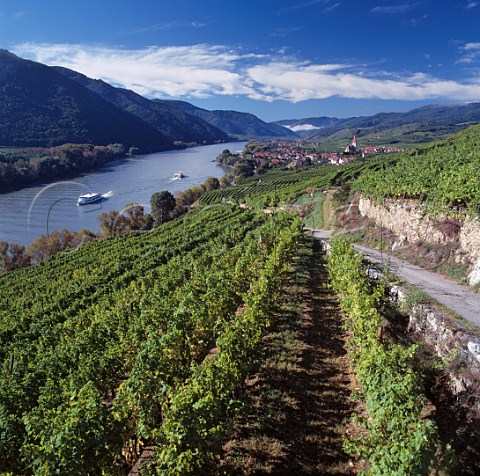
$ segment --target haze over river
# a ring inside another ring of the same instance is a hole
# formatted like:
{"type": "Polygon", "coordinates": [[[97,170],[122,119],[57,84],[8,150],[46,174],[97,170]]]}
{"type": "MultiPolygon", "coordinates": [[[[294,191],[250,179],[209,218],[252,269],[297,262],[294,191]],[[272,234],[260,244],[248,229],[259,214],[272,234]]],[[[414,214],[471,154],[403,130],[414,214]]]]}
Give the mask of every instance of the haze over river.
{"type": "Polygon", "coordinates": [[[139,156],[113,161],[94,171],[72,178],[45,183],[11,192],[0,194],[0,241],[14,242],[27,245],[40,236],[56,229],[66,228],[75,232],[85,228],[95,232],[99,230],[97,218],[101,213],[113,210],[122,210],[126,204],[133,202],[143,204],[148,213],[150,209],[150,197],[155,191],[168,190],[172,192],[186,189],[202,183],[209,177],[220,177],[229,171],[216,165],[215,159],[225,148],[235,152],[242,150],[246,142],[235,142],[190,148],[184,150],[163,152],[139,156]],[[76,206],[77,196],[91,192],[100,193],[107,196],[101,203],[80,206],[76,206]],[[171,180],[176,171],[181,171],[187,176],[180,180],[171,180]]]}

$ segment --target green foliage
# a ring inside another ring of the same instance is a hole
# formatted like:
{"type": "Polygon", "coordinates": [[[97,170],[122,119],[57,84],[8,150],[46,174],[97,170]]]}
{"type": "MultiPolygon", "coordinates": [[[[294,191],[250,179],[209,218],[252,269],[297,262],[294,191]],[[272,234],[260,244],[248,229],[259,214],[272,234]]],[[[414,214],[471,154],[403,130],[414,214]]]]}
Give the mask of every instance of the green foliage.
{"type": "Polygon", "coordinates": [[[0,277],[0,472],[22,474],[115,474],[121,462],[131,464],[145,445],[157,444],[173,457],[161,456],[157,464],[181,473],[210,462],[230,415],[236,409],[234,390],[251,364],[253,349],[268,321],[268,312],[296,237],[300,232],[298,219],[284,212],[271,217],[264,214],[221,205],[191,212],[148,233],[124,236],[89,242],[74,250],[58,254],[33,267],[12,272],[0,277]],[[217,358],[209,364],[207,354],[216,346],[219,350],[217,358]]]}
{"type": "Polygon", "coordinates": [[[416,346],[406,347],[396,344],[382,343],[376,334],[382,320],[379,311],[384,293],[382,285],[371,286],[363,268],[361,255],[355,252],[346,240],[333,240],[327,263],[333,288],[339,293],[341,307],[348,319],[347,324],[352,333],[353,359],[358,380],[365,400],[368,419],[358,417],[357,421],[364,426],[367,434],[358,439],[346,441],[345,448],[350,454],[364,456],[371,463],[367,474],[376,475],[394,474],[407,476],[427,474],[433,458],[436,442],[436,427],[433,421],[421,418],[423,402],[419,375],[411,368],[416,346]]]}
{"type": "Polygon", "coordinates": [[[220,184],[219,180],[215,177],[210,177],[205,180],[204,185],[207,192],[219,189],[220,188],[220,184]]]}
{"type": "Polygon", "coordinates": [[[156,192],[151,196],[150,204],[151,202],[151,214],[157,226],[169,220],[171,212],[175,209],[176,203],[174,196],[170,192],[166,191],[162,191],[156,192]]]}
{"type": "Polygon", "coordinates": [[[100,473],[105,464],[111,463],[115,454],[113,449],[118,447],[120,437],[118,424],[114,421],[106,406],[102,402],[102,395],[92,382],[88,382],[80,389],[73,388],[69,393],[64,386],[59,388],[66,393],[59,394],[57,385],[49,380],[45,390],[39,400],[39,405],[29,414],[24,417],[25,428],[28,439],[33,442],[23,448],[24,453],[28,454],[35,474],[43,475],[60,474],[77,474],[100,473]]]}
{"type": "Polygon", "coordinates": [[[236,153],[232,153],[229,149],[224,149],[216,158],[216,162],[221,165],[228,166],[232,167],[240,158],[240,154],[236,153]]]}
{"type": "Polygon", "coordinates": [[[478,205],[480,205],[480,145],[480,126],[474,126],[448,139],[413,150],[399,156],[397,164],[393,166],[380,169],[374,173],[362,175],[354,185],[355,189],[360,190],[366,195],[380,201],[389,198],[406,198],[415,200],[423,205],[427,212],[433,214],[443,213],[453,215],[467,213],[474,216],[478,215],[478,205]]]}
{"type": "Polygon", "coordinates": [[[306,167],[291,171],[277,169],[261,175],[241,179],[237,181],[235,186],[207,193],[201,197],[200,204],[209,205],[225,202],[242,203],[258,207],[280,205],[293,202],[309,188],[322,189],[349,184],[361,174],[367,174],[379,168],[386,167],[395,162],[396,158],[392,154],[382,157],[373,157],[365,159],[359,159],[349,164],[340,166],[332,165],[306,167]]]}
{"type": "Polygon", "coordinates": [[[208,358],[195,368],[191,376],[182,387],[170,397],[164,422],[160,430],[162,444],[157,456],[157,474],[181,475],[188,474],[197,474],[210,464],[220,448],[221,439],[229,425],[225,423],[225,415],[231,415],[236,406],[235,391],[245,377],[256,357],[255,350],[269,322],[270,315],[290,258],[294,251],[296,242],[300,236],[299,221],[290,222],[283,217],[278,220],[268,231],[273,234],[275,240],[274,249],[261,249],[256,251],[257,259],[264,262],[264,266],[248,270],[244,268],[249,255],[253,252],[252,246],[236,265],[236,272],[243,276],[246,272],[250,286],[242,297],[246,307],[241,313],[237,313],[235,320],[225,323],[225,328],[216,341],[218,352],[213,360],[208,358]]]}
{"type": "Polygon", "coordinates": [[[417,108],[404,113],[380,113],[372,116],[349,118],[337,120],[332,124],[320,129],[310,136],[310,140],[319,141],[323,147],[330,147],[334,150],[338,150],[339,144],[346,144],[356,132],[362,145],[374,145],[401,144],[412,145],[441,139],[460,131],[471,125],[480,122],[480,104],[478,102],[469,104],[453,105],[433,105],[417,108]]]}
{"type": "Polygon", "coordinates": [[[33,148],[13,149],[0,156],[0,186],[7,186],[11,185],[20,186],[43,179],[52,179],[98,167],[108,162],[125,156],[125,151],[122,144],[111,144],[107,146],[94,146],[90,144],[64,144],[57,147],[45,148],[37,147],[33,148]]]}

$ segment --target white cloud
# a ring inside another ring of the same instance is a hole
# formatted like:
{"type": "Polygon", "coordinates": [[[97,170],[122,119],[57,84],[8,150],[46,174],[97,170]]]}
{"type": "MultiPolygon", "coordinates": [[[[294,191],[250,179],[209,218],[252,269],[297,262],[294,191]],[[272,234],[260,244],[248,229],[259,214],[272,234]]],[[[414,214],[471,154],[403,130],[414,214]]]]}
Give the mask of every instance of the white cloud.
{"type": "Polygon", "coordinates": [[[401,3],[390,5],[383,5],[377,6],[371,9],[372,13],[395,14],[400,14],[411,10],[417,6],[419,2],[414,3],[410,3],[406,2],[407,3],[401,3]]]}
{"type": "Polygon", "coordinates": [[[466,5],[465,3],[465,8],[468,9],[472,9],[478,6],[479,2],[475,1],[467,1],[466,5]]]}
{"type": "Polygon", "coordinates": [[[306,8],[320,4],[325,4],[330,2],[332,0],[310,0],[308,1],[299,3],[283,8],[278,11],[279,14],[286,13],[292,11],[306,8]]]}
{"type": "Polygon", "coordinates": [[[332,11],[339,7],[342,4],[340,3],[336,3],[330,6],[325,8],[325,13],[332,11]]]}
{"type": "Polygon", "coordinates": [[[295,32],[300,31],[304,28],[301,27],[287,27],[283,28],[278,28],[269,35],[272,37],[285,37],[290,34],[295,32]]]}
{"type": "MultiPolygon", "coordinates": [[[[60,65],[129,89],[150,97],[167,98],[202,98],[217,95],[242,95],[253,99],[265,101],[286,100],[294,103],[310,99],[322,99],[336,96],[346,98],[412,100],[441,99],[469,101],[480,99],[480,82],[462,83],[451,80],[442,80],[421,72],[408,75],[385,71],[372,71],[347,64],[314,64],[287,59],[280,54],[263,55],[247,53],[224,46],[203,44],[181,47],[151,47],[138,50],[82,45],[56,45],[27,43],[19,45],[13,49],[17,54],[51,65],[60,65]]],[[[468,43],[461,48],[464,55],[477,54],[480,50],[480,43],[468,43]]]]}
{"type": "Polygon", "coordinates": [[[464,45],[463,49],[466,51],[480,51],[480,43],[468,43],[464,45]]]}
{"type": "Polygon", "coordinates": [[[317,130],[321,128],[311,124],[302,124],[300,125],[289,126],[287,125],[283,127],[286,127],[294,132],[304,131],[308,131],[317,130]]]}
{"type": "Polygon", "coordinates": [[[299,66],[283,63],[273,63],[265,65],[260,65],[249,68],[248,72],[260,94],[267,100],[272,97],[285,99],[294,103],[309,99],[324,99],[334,96],[359,99],[417,100],[439,98],[445,98],[459,100],[471,100],[480,98],[480,83],[464,84],[453,81],[440,80],[422,73],[391,79],[385,79],[388,75],[380,75],[376,78],[357,73],[323,70],[317,66],[299,66]]]}
{"type": "Polygon", "coordinates": [[[131,31],[131,33],[144,33],[181,28],[201,28],[207,26],[207,23],[198,22],[194,21],[190,22],[181,21],[173,21],[171,22],[157,23],[152,25],[136,29],[131,31]]]}
{"type": "Polygon", "coordinates": [[[12,17],[15,19],[20,19],[25,17],[26,16],[30,15],[33,12],[29,11],[17,11],[12,13],[12,17]]]}
{"type": "Polygon", "coordinates": [[[67,67],[93,78],[98,78],[153,97],[205,97],[215,94],[247,94],[251,92],[234,69],[235,62],[250,55],[239,56],[236,52],[221,46],[195,45],[191,46],[153,47],[140,50],[131,50],[64,44],[55,45],[26,43],[17,46],[14,51],[21,55],[26,55],[42,63],[67,67]]]}
{"type": "Polygon", "coordinates": [[[470,42],[472,43],[467,43],[459,48],[459,51],[462,56],[456,63],[462,63],[466,64],[474,62],[480,60],[480,43],[476,43],[470,42]]]}

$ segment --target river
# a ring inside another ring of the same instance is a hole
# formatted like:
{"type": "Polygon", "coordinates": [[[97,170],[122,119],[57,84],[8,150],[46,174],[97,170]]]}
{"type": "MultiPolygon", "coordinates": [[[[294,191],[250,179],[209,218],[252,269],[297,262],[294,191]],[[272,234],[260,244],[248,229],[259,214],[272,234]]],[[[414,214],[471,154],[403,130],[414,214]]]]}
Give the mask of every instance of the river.
{"type": "Polygon", "coordinates": [[[40,236],[55,229],[65,228],[74,231],[84,229],[99,231],[97,218],[101,213],[113,210],[122,210],[127,203],[135,202],[145,206],[147,212],[150,208],[150,197],[155,191],[168,190],[172,192],[183,190],[202,183],[209,177],[220,177],[229,171],[216,165],[215,159],[225,148],[234,151],[242,150],[246,142],[233,142],[157,153],[127,158],[111,162],[98,169],[73,178],[44,183],[11,192],[0,194],[0,241],[12,242],[27,245],[40,236]],[[77,196],[91,192],[101,193],[106,197],[99,203],[82,206],[76,206],[77,196]],[[172,180],[173,174],[178,171],[182,171],[186,177],[180,180],[172,180]]]}

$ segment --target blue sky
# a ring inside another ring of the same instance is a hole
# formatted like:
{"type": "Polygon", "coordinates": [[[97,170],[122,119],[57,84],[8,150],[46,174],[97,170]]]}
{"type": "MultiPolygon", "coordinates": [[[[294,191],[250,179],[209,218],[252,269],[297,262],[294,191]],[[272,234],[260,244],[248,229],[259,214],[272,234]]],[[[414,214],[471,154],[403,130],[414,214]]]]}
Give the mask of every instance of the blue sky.
{"type": "Polygon", "coordinates": [[[253,113],[268,121],[324,115],[342,117],[374,114],[378,112],[405,111],[424,104],[480,101],[480,0],[384,0],[353,1],[331,0],[142,0],[135,2],[128,0],[105,1],[97,0],[0,0],[0,46],[21,56],[51,65],[61,65],[136,91],[148,97],[186,100],[206,109],[232,109],[253,113]]]}

